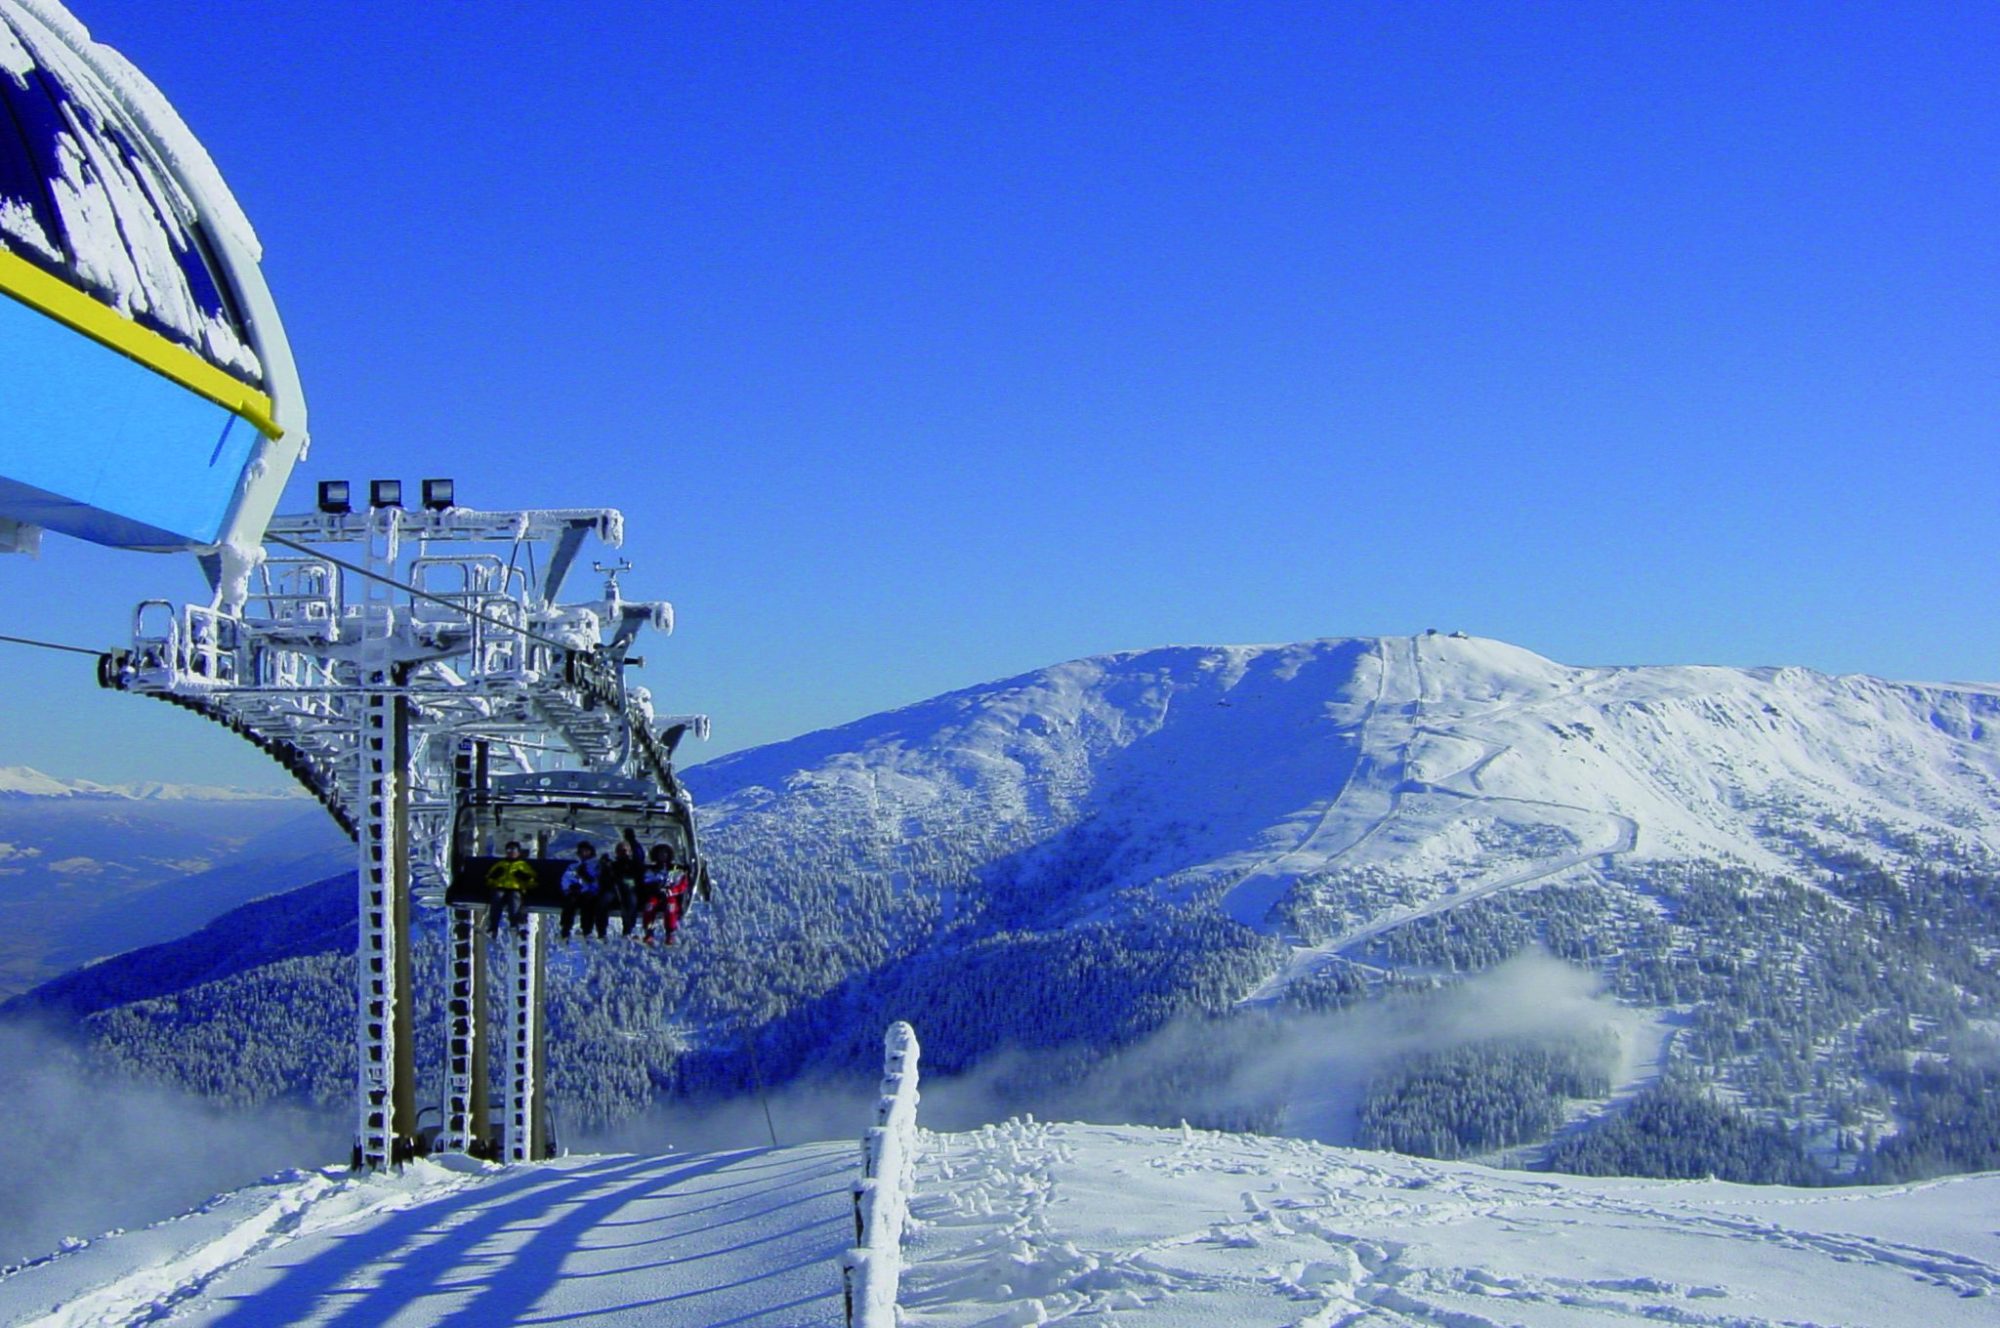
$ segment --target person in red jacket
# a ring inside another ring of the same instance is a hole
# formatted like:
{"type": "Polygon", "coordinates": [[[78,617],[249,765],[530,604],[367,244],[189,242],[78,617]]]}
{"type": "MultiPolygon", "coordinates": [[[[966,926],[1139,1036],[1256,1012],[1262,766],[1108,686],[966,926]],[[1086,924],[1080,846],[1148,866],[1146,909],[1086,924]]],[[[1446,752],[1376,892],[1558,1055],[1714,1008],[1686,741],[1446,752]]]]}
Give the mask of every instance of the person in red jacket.
{"type": "Polygon", "coordinates": [[[676,865],[672,847],[658,843],[651,851],[644,887],[645,894],[641,923],[643,929],[642,940],[651,944],[656,921],[663,927],[665,944],[671,944],[680,923],[689,887],[688,875],[676,865]]]}

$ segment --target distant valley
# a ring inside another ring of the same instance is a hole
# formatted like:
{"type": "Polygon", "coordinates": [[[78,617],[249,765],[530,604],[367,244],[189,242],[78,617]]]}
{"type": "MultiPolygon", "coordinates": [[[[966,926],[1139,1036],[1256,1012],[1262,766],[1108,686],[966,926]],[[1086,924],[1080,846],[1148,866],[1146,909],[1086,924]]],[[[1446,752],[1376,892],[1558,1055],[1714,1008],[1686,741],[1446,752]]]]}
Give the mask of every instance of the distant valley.
{"type": "Polygon", "coordinates": [[[23,767],[0,767],[0,1000],[101,956],[179,937],[251,898],[303,884],[349,864],[348,840],[307,799],[243,793],[239,790],[154,784],[118,786],[55,779],[23,767]]]}

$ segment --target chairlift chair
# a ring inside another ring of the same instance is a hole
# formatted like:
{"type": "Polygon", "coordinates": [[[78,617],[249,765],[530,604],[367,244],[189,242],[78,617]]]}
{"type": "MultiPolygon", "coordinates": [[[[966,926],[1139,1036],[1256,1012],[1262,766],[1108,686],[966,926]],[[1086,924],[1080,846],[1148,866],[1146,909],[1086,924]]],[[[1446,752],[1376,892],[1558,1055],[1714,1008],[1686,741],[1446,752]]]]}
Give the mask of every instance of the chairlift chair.
{"type": "Polygon", "coordinates": [[[563,906],[560,883],[579,843],[589,841],[606,860],[628,829],[646,854],[662,842],[672,849],[676,865],[688,873],[693,893],[706,900],[711,892],[707,867],[699,852],[691,799],[670,773],[668,788],[646,778],[578,771],[551,771],[491,777],[487,788],[462,802],[455,815],[453,871],[445,899],[452,905],[484,906],[490,903],[489,870],[504,857],[505,844],[518,841],[538,880],[525,899],[530,911],[559,913],[563,906]]]}

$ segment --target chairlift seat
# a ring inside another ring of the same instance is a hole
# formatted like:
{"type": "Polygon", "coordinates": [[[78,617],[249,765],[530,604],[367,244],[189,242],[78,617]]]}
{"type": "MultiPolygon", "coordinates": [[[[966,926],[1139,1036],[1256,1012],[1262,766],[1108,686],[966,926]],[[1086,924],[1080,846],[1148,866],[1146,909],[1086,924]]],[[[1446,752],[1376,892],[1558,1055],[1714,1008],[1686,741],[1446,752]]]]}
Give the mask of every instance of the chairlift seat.
{"type": "MultiPolygon", "coordinates": [[[[447,887],[446,900],[450,905],[489,906],[498,891],[487,884],[488,873],[495,864],[506,859],[498,856],[472,856],[460,859],[452,880],[447,887]]],[[[524,891],[527,907],[531,912],[559,913],[565,905],[560,885],[564,874],[575,858],[522,858],[536,873],[536,884],[524,891]]],[[[610,889],[608,881],[600,889],[610,889]]]]}

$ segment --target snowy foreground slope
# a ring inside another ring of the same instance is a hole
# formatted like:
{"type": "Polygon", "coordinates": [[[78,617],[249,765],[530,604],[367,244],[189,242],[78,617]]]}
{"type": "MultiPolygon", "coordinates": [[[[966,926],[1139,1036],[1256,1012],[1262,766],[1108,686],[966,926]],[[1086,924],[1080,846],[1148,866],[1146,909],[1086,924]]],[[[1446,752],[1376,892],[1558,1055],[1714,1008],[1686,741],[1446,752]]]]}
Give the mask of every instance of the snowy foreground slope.
{"type": "Polygon", "coordinates": [[[853,1232],[848,1182],[856,1170],[856,1146],[842,1143],[701,1155],[581,1156],[514,1170],[417,1162],[395,1177],[352,1177],[343,1169],[281,1175],[262,1185],[225,1195],[185,1217],[90,1242],[0,1277],[0,1324],[74,1328],[158,1322],[279,1328],[285,1325],[490,1325],[531,1322],[694,1328],[723,1324],[838,1325],[844,1321],[839,1257],[853,1232]]]}
{"type": "MultiPolygon", "coordinates": [[[[1478,1328],[1643,1322],[1941,1328],[1992,1323],[2000,1280],[2000,1176],[1984,1175],[1890,1189],[1834,1191],[1543,1177],[1253,1136],[1153,1129],[1012,1122],[962,1135],[924,1135],[901,1301],[910,1328],[969,1328],[1044,1322],[1311,1328],[1368,1323],[1478,1328]]],[[[154,1322],[251,1326],[297,1324],[835,1325],[842,1321],[838,1252],[852,1236],[847,1195],[857,1151],[845,1142],[705,1155],[579,1157],[510,1172],[462,1172],[422,1163],[391,1179],[293,1172],[147,1230],[106,1237],[0,1278],[0,1323],[71,1327],[154,1322]]]]}
{"type": "Polygon", "coordinates": [[[1752,1326],[1992,1324],[2000,1285],[2000,1236],[1992,1228],[2000,1174],[1863,1192],[1537,1176],[1264,1137],[1191,1131],[1013,1122],[962,1136],[929,1136],[918,1178],[917,1227],[901,1300],[912,1328],[953,1328],[1062,1319],[1144,1325],[1324,1328],[1348,1324],[1547,1327],[1628,1322],[1752,1326]]]}

